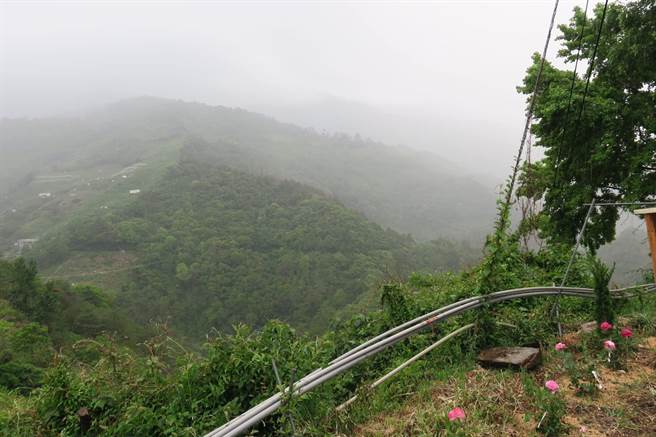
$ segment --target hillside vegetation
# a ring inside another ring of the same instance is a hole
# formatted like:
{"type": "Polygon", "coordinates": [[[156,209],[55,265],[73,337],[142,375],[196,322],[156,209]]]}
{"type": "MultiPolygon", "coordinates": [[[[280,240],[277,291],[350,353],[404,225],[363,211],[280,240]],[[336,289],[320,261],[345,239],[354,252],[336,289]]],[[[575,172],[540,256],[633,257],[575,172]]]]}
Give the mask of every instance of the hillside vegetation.
{"type": "Polygon", "coordinates": [[[133,323],[115,306],[113,297],[92,286],[75,286],[63,281],[42,281],[37,274],[36,265],[19,258],[11,262],[0,260],[0,386],[25,392],[42,384],[45,369],[52,365],[53,355],[58,351],[73,351],[69,348],[77,341],[90,339],[108,332],[119,332],[133,336],[130,340],[133,344],[146,333],[147,329],[143,329],[133,323]]]}
{"type": "MultiPolygon", "coordinates": [[[[559,54],[571,61],[579,36],[581,60],[589,64],[591,82],[547,64],[538,90],[533,129],[547,152],[542,160],[519,167],[521,152],[498,205],[498,217],[485,243],[482,262],[467,268],[470,247],[441,239],[417,244],[410,235],[382,227],[399,219],[412,229],[436,231],[445,217],[475,230],[469,218],[481,219],[457,204],[469,183],[440,198],[444,186],[435,162],[401,151],[356,138],[320,135],[241,111],[153,99],[138,99],[118,104],[81,121],[12,121],[2,124],[12,141],[10,164],[22,162],[13,155],[25,143],[25,155],[44,153],[64,138],[72,138],[62,153],[37,160],[33,172],[62,171],[64,175],[19,174],[8,163],[6,180],[17,185],[7,195],[5,243],[28,231],[38,236],[21,253],[36,258],[49,277],[39,277],[36,264],[21,257],[0,264],[0,435],[115,435],[198,436],[216,428],[355,347],[404,322],[468,298],[475,298],[362,351],[356,366],[341,360],[330,370],[334,375],[305,395],[282,394],[280,408],[253,424],[251,435],[575,435],[652,436],[656,431],[655,343],[656,295],[651,271],[642,282],[651,283],[616,293],[610,283],[614,268],[596,258],[600,246],[613,239],[619,205],[585,206],[589,200],[646,202],[654,197],[656,147],[654,125],[655,0],[597,5],[589,18],[578,8],[569,26],[561,26],[565,47],[559,54]],[[479,368],[476,357],[484,347],[520,345],[538,347],[545,360],[535,370],[501,371],[479,368]],[[108,289],[53,278],[92,261],[114,260],[122,266],[108,289]],[[536,296],[494,301],[493,292],[561,284],[593,291],[536,296]],[[397,373],[394,380],[373,388],[372,383],[464,325],[470,328],[397,373]],[[516,197],[544,201],[545,209],[511,227],[511,206],[516,197]],[[581,104],[578,126],[568,116],[570,103],[581,104]],[[38,195],[42,183],[59,184],[56,193],[38,195]],[[36,125],[50,126],[53,135],[28,131],[36,125]],[[579,89],[592,94],[586,108],[579,89]],[[541,244],[521,246],[531,236],[541,244]]],[[[537,56],[520,91],[532,90],[541,61],[537,56]]]]}
{"type": "MultiPolygon", "coordinates": [[[[493,215],[494,193],[470,177],[464,177],[447,162],[432,154],[417,152],[345,135],[323,135],[242,110],[154,98],[138,98],[117,103],[82,118],[39,120],[1,120],[0,125],[0,153],[4,156],[0,166],[0,194],[4,193],[1,210],[19,209],[40,192],[67,191],[76,186],[110,180],[120,170],[136,163],[155,163],[166,160],[170,165],[178,159],[176,154],[190,138],[204,140],[210,147],[207,159],[250,172],[299,181],[336,196],[342,203],[361,212],[372,221],[423,240],[450,236],[480,242],[493,215]],[[70,175],[74,180],[55,181],[52,176],[70,175]]],[[[20,227],[11,233],[11,239],[29,238],[20,227]]],[[[14,242],[8,237],[5,244],[14,242]]]]}
{"type": "Polygon", "coordinates": [[[121,208],[95,209],[72,219],[67,225],[48,235],[30,252],[44,269],[103,254],[104,260],[113,255],[127,257],[135,268],[125,272],[119,283],[118,302],[133,319],[146,326],[151,320],[167,320],[178,333],[199,339],[212,328],[224,331],[240,321],[260,327],[267,320],[275,318],[287,321],[298,327],[315,332],[325,329],[338,311],[356,302],[384,278],[404,276],[412,271],[434,271],[460,268],[475,261],[477,254],[471,247],[446,241],[420,244],[391,230],[385,230],[317,190],[296,182],[252,175],[227,167],[201,163],[195,150],[202,145],[186,147],[181,162],[167,170],[153,188],[132,196],[132,200],[121,208]]]}
{"type": "MultiPolygon", "coordinates": [[[[115,337],[100,334],[91,341],[81,341],[55,355],[36,388],[27,396],[0,389],[0,429],[15,435],[62,434],[109,435],[198,435],[216,427],[279,390],[271,363],[275,360],[283,381],[304,375],[373,336],[401,322],[474,294],[483,273],[478,269],[461,274],[413,275],[407,282],[386,284],[381,290],[382,309],[354,316],[334,326],[334,330],[319,337],[306,337],[282,322],[271,321],[258,331],[239,324],[231,334],[211,334],[200,354],[188,351],[174,339],[164,325],[157,328],[159,333],[133,350],[119,344],[115,337]]],[[[396,380],[370,392],[363,387],[457,327],[477,319],[477,313],[464,313],[366,360],[343,375],[317,388],[311,395],[295,399],[256,427],[257,432],[271,435],[290,432],[292,425],[302,435],[367,434],[366,430],[384,423],[398,434],[409,428],[414,433],[432,435],[446,432],[479,434],[519,426],[530,431],[552,398],[542,395],[544,378],[562,375],[563,369],[557,362],[538,374],[519,377],[510,373],[494,376],[472,371],[477,350],[475,336],[459,336],[396,376],[396,380]],[[415,416],[398,425],[392,420],[395,408],[404,406],[407,396],[418,396],[415,416]],[[506,418],[511,387],[521,390],[523,419],[506,418]],[[461,425],[447,422],[445,412],[455,404],[467,407],[468,421],[461,425]],[[347,409],[337,413],[334,408],[355,393],[368,394],[347,409]],[[449,380],[448,390],[432,389],[429,381],[449,380]],[[380,413],[391,417],[373,426],[369,420],[380,413]],[[493,402],[486,394],[494,386],[500,402],[493,402]],[[425,406],[427,396],[433,395],[446,396],[425,406]],[[482,393],[474,400],[473,393],[482,393]]],[[[488,335],[494,345],[533,344],[551,345],[555,344],[553,319],[546,317],[553,303],[547,299],[527,299],[494,307],[495,319],[508,325],[496,326],[488,335]]],[[[567,265],[566,252],[551,249],[524,256],[514,248],[508,248],[511,257],[499,281],[509,288],[558,282],[567,265]]],[[[641,301],[614,308],[618,315],[627,314],[636,335],[654,335],[653,316],[656,306],[653,296],[644,296],[641,301]]],[[[561,299],[562,321],[568,329],[591,319],[595,311],[594,301],[577,298],[561,299]]],[[[597,334],[592,333],[583,350],[604,376],[605,355],[597,334]]],[[[589,286],[595,284],[584,260],[578,259],[569,279],[572,285],[589,286]]],[[[628,355],[622,353],[612,366],[620,365],[628,355]]],[[[54,332],[43,330],[44,342],[54,332]]],[[[14,360],[26,360],[16,351],[14,360]]],[[[648,403],[641,409],[651,415],[648,403]]],[[[560,415],[550,425],[559,424],[560,415]]]]}

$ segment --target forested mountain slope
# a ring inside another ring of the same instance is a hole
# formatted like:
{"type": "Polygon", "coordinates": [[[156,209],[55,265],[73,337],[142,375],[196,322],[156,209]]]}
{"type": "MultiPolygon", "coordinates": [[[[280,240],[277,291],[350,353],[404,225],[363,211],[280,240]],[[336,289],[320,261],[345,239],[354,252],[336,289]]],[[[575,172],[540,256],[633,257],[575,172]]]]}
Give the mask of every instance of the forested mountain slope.
{"type": "Polygon", "coordinates": [[[127,258],[135,268],[126,272],[116,285],[121,291],[118,301],[134,319],[143,324],[168,318],[180,333],[199,338],[213,327],[224,331],[239,321],[258,326],[271,318],[278,318],[312,331],[324,330],[337,311],[355,302],[384,277],[400,277],[414,270],[432,271],[459,268],[474,261],[479,254],[469,246],[445,242],[417,244],[412,238],[382,228],[319,191],[297,182],[252,175],[232,168],[201,163],[202,151],[207,147],[202,144],[185,148],[180,162],[166,171],[151,189],[135,194],[123,207],[87,209],[55,232],[46,234],[27,254],[36,257],[40,266],[51,272],[66,264],[76,264],[86,257],[127,258]]]}
{"type": "MultiPolygon", "coordinates": [[[[480,239],[491,221],[494,210],[493,191],[470,178],[460,176],[457,170],[435,155],[417,152],[344,135],[322,135],[243,110],[152,98],[138,98],[117,103],[78,119],[22,120],[3,120],[0,124],[0,151],[3,157],[0,167],[0,189],[3,211],[14,209],[26,198],[32,199],[40,192],[50,192],[62,188],[71,189],[73,182],[88,183],[98,178],[106,181],[122,169],[137,163],[175,162],[177,150],[190,138],[202,139],[209,144],[215,162],[249,171],[299,181],[332,194],[347,206],[358,210],[377,223],[422,240],[444,237],[480,239]]],[[[13,234],[8,240],[26,237],[13,234]]]]}
{"type": "Polygon", "coordinates": [[[120,334],[122,339],[134,344],[143,338],[148,329],[143,329],[127,319],[117,308],[114,297],[95,287],[84,285],[74,286],[64,281],[43,281],[38,277],[35,263],[19,258],[11,261],[0,260],[0,387],[15,389],[26,392],[42,383],[44,370],[52,365],[54,353],[65,349],[79,358],[84,356],[83,345],[79,344],[78,353],[69,348],[77,341],[90,339],[105,333],[120,334]]]}

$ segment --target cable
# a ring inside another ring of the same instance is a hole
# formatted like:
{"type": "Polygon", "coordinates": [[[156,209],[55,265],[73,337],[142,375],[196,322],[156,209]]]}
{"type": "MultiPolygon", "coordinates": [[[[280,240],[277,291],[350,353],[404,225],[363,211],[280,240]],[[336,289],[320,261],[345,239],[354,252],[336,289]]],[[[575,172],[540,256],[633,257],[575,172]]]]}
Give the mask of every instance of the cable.
{"type": "MultiPolygon", "coordinates": [[[[599,203],[595,203],[596,206],[633,206],[652,205],[656,205],[656,202],[648,201],[646,202],[613,202],[599,203]]],[[[584,206],[588,206],[591,204],[589,203],[585,203],[584,206]]]]}
{"type": "MultiPolygon", "coordinates": [[[[537,100],[538,91],[541,80],[542,74],[546,60],[546,56],[548,49],[559,3],[559,0],[555,0],[554,6],[548,31],[547,36],[543,50],[539,68],[535,83],[533,89],[522,137],[511,175],[511,180],[509,181],[502,213],[500,217],[500,229],[504,229],[507,214],[514,189],[514,187],[525,144],[530,127],[536,100],[537,100]]],[[[497,240],[501,237],[497,234],[497,240]]],[[[498,246],[499,241],[496,242],[498,246]]]]}
{"type": "MultiPolygon", "coordinates": [[[[608,0],[605,0],[604,6],[600,23],[596,37],[595,43],[591,60],[588,71],[582,102],[577,119],[576,126],[578,127],[584,110],[589,87],[590,82],[593,71],[597,53],[605,18],[608,4],[608,0]]],[[[579,131],[578,128],[575,132],[575,136],[574,140],[575,142],[579,131]]]]}
{"type": "Polygon", "coordinates": [[[568,98],[568,104],[565,116],[565,123],[563,131],[561,131],[560,140],[560,144],[554,167],[555,167],[554,178],[552,182],[552,188],[555,186],[557,179],[559,167],[558,166],[562,153],[562,149],[565,136],[566,138],[567,129],[569,122],[569,117],[571,110],[571,106],[574,88],[575,86],[578,66],[582,49],[582,44],[585,28],[587,21],[587,15],[589,3],[589,0],[586,0],[584,13],[584,17],[579,38],[577,52],[568,98]]]}
{"type": "MultiPolygon", "coordinates": [[[[590,216],[593,209],[595,205],[595,201],[594,196],[590,204],[581,229],[579,233],[577,234],[576,243],[573,249],[564,275],[561,282],[560,287],[562,288],[565,284],[569,274],[572,265],[577,252],[580,245],[581,240],[586,227],[590,216]]],[[[562,328],[560,320],[560,294],[559,294],[553,307],[552,310],[555,314],[556,318],[559,337],[562,337],[562,328]]]]}

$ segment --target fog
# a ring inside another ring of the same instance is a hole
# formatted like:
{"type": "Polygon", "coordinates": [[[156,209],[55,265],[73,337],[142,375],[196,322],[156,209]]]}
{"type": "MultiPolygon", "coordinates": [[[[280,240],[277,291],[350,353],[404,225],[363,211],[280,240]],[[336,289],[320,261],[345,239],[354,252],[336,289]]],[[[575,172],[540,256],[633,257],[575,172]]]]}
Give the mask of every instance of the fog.
{"type": "MultiPolygon", "coordinates": [[[[460,1],[404,4],[278,3],[131,3],[97,4],[7,3],[0,4],[0,117],[38,117],[76,113],[124,98],[147,95],[239,107],[266,113],[281,119],[321,130],[339,130],[436,152],[472,172],[485,173],[497,179],[507,173],[523,127],[524,97],[515,93],[534,52],[542,49],[553,5],[550,1],[460,1]]],[[[567,22],[575,5],[583,5],[584,1],[561,1],[556,22],[567,22]]],[[[553,60],[558,45],[552,44],[549,54],[553,60]]]]}

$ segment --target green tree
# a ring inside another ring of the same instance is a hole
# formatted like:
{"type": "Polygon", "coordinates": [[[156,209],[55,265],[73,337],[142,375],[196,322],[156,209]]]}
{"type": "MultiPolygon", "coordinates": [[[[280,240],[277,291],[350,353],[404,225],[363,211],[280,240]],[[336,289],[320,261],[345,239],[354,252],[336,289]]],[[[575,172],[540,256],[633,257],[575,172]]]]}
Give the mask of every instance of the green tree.
{"type": "MultiPolygon", "coordinates": [[[[531,129],[546,152],[544,159],[525,169],[522,185],[523,194],[535,198],[545,197],[545,206],[539,224],[544,235],[552,241],[572,243],[585,216],[588,202],[594,197],[598,202],[641,201],[654,198],[656,191],[656,60],[656,4],[654,0],[640,0],[625,4],[613,3],[608,5],[595,59],[592,64],[595,43],[604,13],[604,5],[597,5],[592,18],[586,19],[582,10],[577,7],[569,24],[560,26],[562,47],[557,55],[567,63],[575,62],[580,39],[580,61],[592,66],[590,85],[586,93],[586,73],[577,75],[574,80],[571,102],[569,96],[573,72],[546,64],[535,108],[535,123],[531,129]]],[[[616,208],[598,208],[592,214],[583,239],[584,244],[593,249],[613,239],[618,213],[616,208]]],[[[535,55],[519,92],[529,95],[535,82],[540,58],[535,55]]]]}

